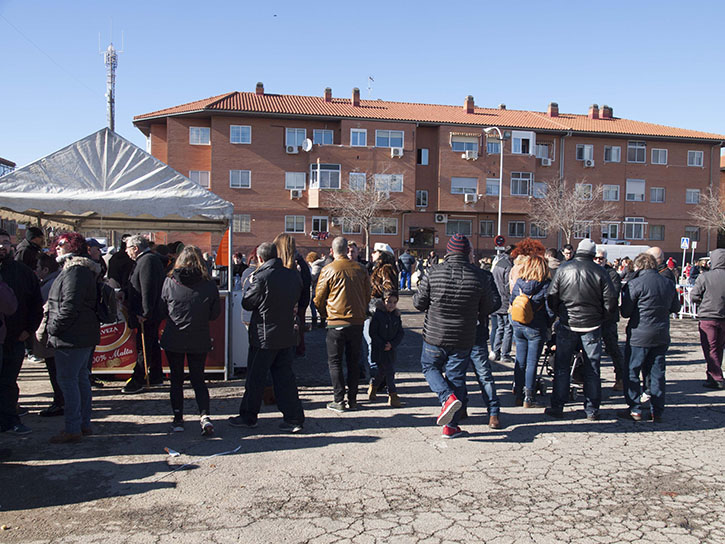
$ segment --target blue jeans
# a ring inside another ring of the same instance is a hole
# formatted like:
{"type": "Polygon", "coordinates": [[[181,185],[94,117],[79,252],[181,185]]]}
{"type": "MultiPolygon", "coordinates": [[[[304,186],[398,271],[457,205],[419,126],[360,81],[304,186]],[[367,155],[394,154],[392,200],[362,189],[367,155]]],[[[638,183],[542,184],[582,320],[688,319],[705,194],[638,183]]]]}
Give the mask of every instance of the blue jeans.
{"type": "Polygon", "coordinates": [[[481,391],[483,400],[491,417],[493,415],[498,416],[500,411],[500,402],[497,395],[492,370],[491,363],[488,357],[487,341],[488,339],[488,329],[486,323],[478,323],[476,331],[476,339],[470,355],[476,377],[478,381],[481,391]]]}
{"type": "Polygon", "coordinates": [[[514,390],[519,397],[524,389],[534,392],[535,386],[537,363],[540,356],[544,341],[543,332],[535,327],[531,327],[514,322],[513,326],[516,349],[516,358],[514,372],[514,390]]]}
{"type": "Polygon", "coordinates": [[[502,314],[495,314],[496,316],[497,325],[494,337],[493,347],[493,351],[500,355],[501,359],[510,358],[513,334],[512,322],[508,313],[504,313],[502,314]]]}
{"type": "Polygon", "coordinates": [[[630,346],[630,357],[628,361],[628,372],[624,374],[624,384],[625,399],[632,412],[641,413],[640,397],[642,392],[640,382],[640,371],[649,387],[651,411],[655,417],[660,417],[664,411],[665,395],[665,356],[668,346],[662,346],[646,347],[630,346]]]}
{"type": "Polygon", "coordinates": [[[400,290],[405,289],[406,283],[409,291],[411,288],[411,279],[412,273],[407,271],[403,267],[400,271],[400,290]]]}
{"type": "MultiPolygon", "coordinates": [[[[421,364],[423,373],[432,391],[438,396],[439,402],[443,405],[450,395],[455,394],[465,407],[467,403],[466,372],[471,352],[471,348],[462,350],[450,347],[440,347],[431,345],[423,341],[421,357],[421,364]]],[[[454,415],[450,425],[457,426],[463,410],[458,410],[454,415]]]]}
{"type": "Polygon", "coordinates": [[[64,407],[65,413],[65,432],[76,434],[81,433],[81,428],[90,428],[92,395],[88,365],[88,360],[95,347],[85,347],[83,348],[57,348],[55,352],[56,371],[58,383],[63,393],[65,403],[64,407]]]}
{"type": "Polygon", "coordinates": [[[557,328],[556,351],[554,366],[554,380],[551,401],[551,407],[556,410],[562,410],[569,397],[571,367],[573,355],[580,345],[583,349],[583,357],[584,393],[585,397],[584,406],[585,411],[588,416],[598,413],[601,401],[600,363],[601,357],[601,327],[587,333],[577,333],[560,324],[557,328]]]}

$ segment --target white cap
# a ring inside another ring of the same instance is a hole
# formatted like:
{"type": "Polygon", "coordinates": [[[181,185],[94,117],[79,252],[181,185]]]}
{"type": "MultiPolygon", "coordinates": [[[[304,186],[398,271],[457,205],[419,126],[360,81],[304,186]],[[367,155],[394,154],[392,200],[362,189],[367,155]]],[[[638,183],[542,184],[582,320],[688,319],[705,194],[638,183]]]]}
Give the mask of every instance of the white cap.
{"type": "Polygon", "coordinates": [[[374,244],[374,246],[373,251],[386,252],[394,256],[394,252],[390,245],[385,243],[378,242],[374,244]]]}

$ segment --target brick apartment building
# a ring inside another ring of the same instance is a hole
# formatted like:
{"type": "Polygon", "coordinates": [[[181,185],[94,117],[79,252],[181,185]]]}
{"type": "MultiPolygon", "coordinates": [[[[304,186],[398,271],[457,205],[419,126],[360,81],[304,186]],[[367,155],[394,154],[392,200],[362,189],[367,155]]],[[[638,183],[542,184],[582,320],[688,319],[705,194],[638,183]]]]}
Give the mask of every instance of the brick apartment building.
{"type": "MultiPolygon", "coordinates": [[[[235,205],[234,225],[235,249],[246,250],[285,231],[295,234],[300,248],[329,247],[329,241],[316,241],[310,235],[321,231],[362,241],[359,227],[329,214],[324,193],[374,183],[378,189],[389,192],[405,211],[379,218],[372,231],[371,242],[383,241],[398,249],[407,247],[424,252],[434,248],[442,255],[449,236],[459,231],[470,236],[477,253],[492,253],[497,226],[499,175],[499,143],[486,139],[483,129],[498,126],[504,135],[504,156],[502,233],[511,244],[527,236],[539,237],[548,248],[562,243],[557,233],[544,233],[528,220],[529,199],[537,197],[537,182],[563,177],[570,182],[604,185],[604,198],[614,203],[616,210],[602,229],[583,224],[575,236],[660,246],[668,253],[678,253],[682,235],[699,241],[698,253],[717,246],[717,236],[694,225],[689,213],[704,192],[720,185],[720,149],[725,136],[616,118],[611,107],[591,105],[587,115],[559,113],[557,104],[550,103],[546,112],[524,111],[477,107],[470,95],[460,107],[360,99],[359,89],[353,89],[351,98],[335,98],[328,87],[320,97],[269,94],[259,82],[254,92],[234,92],[134,117],[134,123],[147,137],[151,154],[235,205]]],[[[208,237],[207,248],[218,242],[208,237]]]]}

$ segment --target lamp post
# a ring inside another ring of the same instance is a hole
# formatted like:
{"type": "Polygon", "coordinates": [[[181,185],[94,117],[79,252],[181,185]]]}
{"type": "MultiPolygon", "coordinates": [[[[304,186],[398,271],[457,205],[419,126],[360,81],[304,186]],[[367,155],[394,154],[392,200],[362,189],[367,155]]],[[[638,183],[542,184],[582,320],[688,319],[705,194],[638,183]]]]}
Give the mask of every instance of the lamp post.
{"type": "MultiPolygon", "coordinates": [[[[497,131],[500,150],[500,161],[499,184],[498,215],[497,236],[501,236],[502,210],[502,194],[503,172],[503,160],[504,142],[503,135],[499,127],[490,127],[483,130],[487,136],[497,131]]],[[[497,253],[503,249],[501,247],[496,247],[497,253]]]]}

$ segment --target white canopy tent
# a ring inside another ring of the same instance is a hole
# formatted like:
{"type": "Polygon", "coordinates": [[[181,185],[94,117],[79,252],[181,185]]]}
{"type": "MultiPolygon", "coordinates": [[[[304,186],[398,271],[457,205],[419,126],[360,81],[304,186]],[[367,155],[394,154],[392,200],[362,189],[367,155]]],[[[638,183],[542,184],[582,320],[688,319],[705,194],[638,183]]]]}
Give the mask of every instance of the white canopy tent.
{"type": "MultiPolygon", "coordinates": [[[[77,231],[104,230],[147,231],[154,230],[225,232],[232,221],[233,205],[207,190],[109,129],[104,128],[68,146],[0,178],[0,216],[25,222],[60,224],[77,231]]],[[[231,355],[231,336],[227,325],[227,366],[231,355]]],[[[229,248],[233,247],[231,238],[233,229],[229,228],[229,248]]],[[[230,294],[232,282],[231,274],[227,274],[230,294]]],[[[228,269],[232,269],[230,250],[228,269]]],[[[231,310],[227,318],[230,323],[231,310]]]]}

